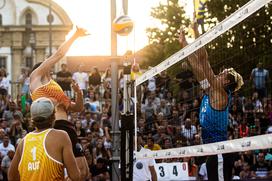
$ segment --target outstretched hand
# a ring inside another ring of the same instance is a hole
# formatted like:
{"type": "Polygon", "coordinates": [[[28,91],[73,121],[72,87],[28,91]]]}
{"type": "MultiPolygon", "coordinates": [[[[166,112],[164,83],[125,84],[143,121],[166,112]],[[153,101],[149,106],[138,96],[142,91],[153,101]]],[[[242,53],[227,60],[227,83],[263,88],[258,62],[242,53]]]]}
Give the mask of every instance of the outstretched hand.
{"type": "Polygon", "coordinates": [[[181,46],[183,47],[187,45],[187,42],[185,37],[185,33],[182,28],[181,30],[180,28],[180,31],[178,39],[181,46]]]}
{"type": "Polygon", "coordinates": [[[74,92],[78,94],[78,93],[82,93],[82,92],[78,84],[74,81],[72,81],[71,86],[74,92]]]}
{"type": "Polygon", "coordinates": [[[89,32],[88,34],[87,30],[84,29],[77,26],[76,25],[76,30],[75,34],[79,37],[81,37],[89,35],[89,32]]]}

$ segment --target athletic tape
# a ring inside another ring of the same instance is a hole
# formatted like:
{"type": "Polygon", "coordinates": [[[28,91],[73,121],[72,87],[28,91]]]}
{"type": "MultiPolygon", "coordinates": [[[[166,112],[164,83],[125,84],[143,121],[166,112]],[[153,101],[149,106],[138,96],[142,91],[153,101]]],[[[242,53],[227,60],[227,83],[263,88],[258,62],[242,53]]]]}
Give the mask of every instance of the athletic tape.
{"type": "Polygon", "coordinates": [[[203,80],[199,82],[202,89],[204,89],[204,90],[210,87],[209,81],[206,79],[203,80]]]}

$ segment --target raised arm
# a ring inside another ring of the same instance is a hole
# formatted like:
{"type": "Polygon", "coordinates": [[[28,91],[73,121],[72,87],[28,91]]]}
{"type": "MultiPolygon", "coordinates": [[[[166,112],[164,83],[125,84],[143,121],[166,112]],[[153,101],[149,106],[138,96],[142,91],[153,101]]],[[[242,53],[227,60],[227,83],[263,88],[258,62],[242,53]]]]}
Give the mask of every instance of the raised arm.
{"type": "MultiPolygon", "coordinates": [[[[208,89],[206,88],[212,87],[213,89],[217,89],[224,90],[223,88],[219,86],[218,82],[216,80],[215,75],[212,69],[208,60],[208,55],[205,48],[203,47],[201,48],[192,54],[188,57],[188,61],[191,66],[193,72],[196,77],[196,78],[202,87],[204,89],[208,89]],[[196,58],[193,57],[195,56],[196,58]]],[[[181,31],[179,38],[179,41],[182,47],[186,46],[187,44],[186,38],[185,37],[184,32],[181,31]]],[[[196,36],[199,36],[198,29],[197,31],[197,27],[195,24],[194,28],[196,32],[196,36]]]]}
{"type": "MultiPolygon", "coordinates": [[[[211,103],[214,108],[219,109],[220,109],[224,108],[227,104],[228,100],[227,98],[227,94],[224,88],[224,84],[219,80],[221,79],[217,79],[212,69],[208,60],[208,55],[204,47],[202,47],[188,57],[188,61],[191,66],[192,70],[202,89],[209,89],[213,90],[208,92],[211,97],[212,103],[211,103]]],[[[179,39],[179,41],[182,47],[186,46],[187,42],[185,38],[184,32],[181,31],[179,39]]],[[[196,35],[198,35],[198,32],[196,27],[196,35]]]]}
{"type": "Polygon", "coordinates": [[[64,42],[53,55],[48,58],[43,62],[42,63],[39,67],[32,72],[30,76],[32,77],[36,76],[40,76],[45,74],[62,58],[67,52],[76,39],[83,36],[86,36],[87,34],[86,30],[77,27],[77,29],[73,35],[72,34],[71,38],[64,42]]]}
{"type": "MultiPolygon", "coordinates": [[[[206,50],[205,46],[203,46],[194,53],[198,56],[199,62],[202,66],[204,71],[206,72],[204,72],[206,75],[208,80],[214,79],[215,75],[208,60],[208,54],[206,50]]],[[[193,24],[193,28],[196,40],[200,35],[200,34],[198,30],[198,25],[196,22],[193,24]]]]}
{"type": "Polygon", "coordinates": [[[74,82],[76,81],[72,81],[72,87],[76,95],[76,98],[75,102],[71,102],[70,106],[68,107],[68,111],[75,112],[80,112],[82,111],[84,107],[83,102],[83,94],[77,83],[74,82]]]}
{"type": "MultiPolygon", "coordinates": [[[[192,71],[198,81],[199,82],[205,79],[206,79],[206,75],[204,73],[203,68],[198,59],[198,56],[194,53],[192,53],[192,54],[188,56],[188,62],[190,65],[192,69],[192,71]]],[[[181,30],[179,36],[179,42],[182,48],[183,48],[188,45],[187,41],[185,37],[185,35],[183,31],[184,30],[181,30]]]]}

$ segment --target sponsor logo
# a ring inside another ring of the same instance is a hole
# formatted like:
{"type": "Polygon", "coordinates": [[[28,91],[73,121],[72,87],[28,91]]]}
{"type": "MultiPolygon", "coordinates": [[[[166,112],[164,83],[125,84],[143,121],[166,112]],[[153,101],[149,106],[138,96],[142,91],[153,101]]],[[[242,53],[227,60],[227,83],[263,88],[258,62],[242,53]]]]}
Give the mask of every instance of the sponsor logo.
{"type": "Polygon", "coordinates": [[[201,148],[197,148],[197,152],[199,153],[203,153],[204,152],[202,146],[201,148]]]}
{"type": "Polygon", "coordinates": [[[186,151],[185,150],[181,150],[177,153],[180,155],[185,155],[186,151]]]}
{"type": "Polygon", "coordinates": [[[218,145],[217,148],[217,150],[224,150],[225,148],[225,146],[223,145],[218,145]]]}
{"type": "Polygon", "coordinates": [[[251,141],[246,141],[242,143],[241,146],[241,147],[245,148],[243,147],[250,147],[251,145],[251,141]]]}

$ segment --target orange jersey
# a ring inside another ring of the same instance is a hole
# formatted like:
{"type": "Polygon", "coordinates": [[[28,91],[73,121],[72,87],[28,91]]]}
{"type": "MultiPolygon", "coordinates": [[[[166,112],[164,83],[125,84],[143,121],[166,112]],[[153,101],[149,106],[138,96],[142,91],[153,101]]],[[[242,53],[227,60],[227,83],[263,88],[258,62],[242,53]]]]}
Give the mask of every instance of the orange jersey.
{"type": "Polygon", "coordinates": [[[42,97],[52,98],[56,100],[59,104],[60,103],[65,106],[66,110],[68,108],[71,102],[70,100],[65,94],[62,89],[59,85],[58,83],[51,79],[47,84],[41,86],[34,90],[32,94],[31,95],[32,100],[34,101],[39,98],[42,97]]]}
{"type": "Polygon", "coordinates": [[[47,134],[53,129],[48,129],[39,133],[28,133],[24,139],[24,144],[23,149],[22,156],[20,161],[18,171],[19,169],[20,179],[22,181],[63,181],[64,179],[64,167],[62,163],[54,159],[49,155],[48,154],[45,147],[45,141],[47,134]]]}

